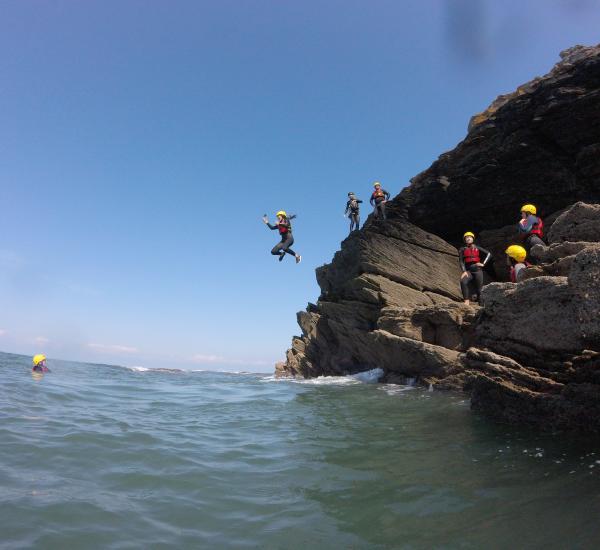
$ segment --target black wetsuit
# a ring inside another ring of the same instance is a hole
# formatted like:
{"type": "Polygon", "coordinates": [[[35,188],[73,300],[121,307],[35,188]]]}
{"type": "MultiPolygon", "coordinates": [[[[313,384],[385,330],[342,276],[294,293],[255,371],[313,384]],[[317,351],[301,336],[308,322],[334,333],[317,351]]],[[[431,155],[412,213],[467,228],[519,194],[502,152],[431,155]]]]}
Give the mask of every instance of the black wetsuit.
{"type": "Polygon", "coordinates": [[[389,192],[381,188],[378,190],[374,191],[372,195],[370,200],[370,204],[374,207],[374,214],[377,219],[381,216],[382,220],[386,220],[385,205],[385,201],[389,200],[390,196],[389,192]]]}
{"type": "Polygon", "coordinates": [[[364,201],[354,198],[348,200],[345,213],[346,216],[350,212],[350,232],[356,229],[357,230],[359,229],[360,221],[360,217],[359,204],[364,201]]]}
{"type": "Polygon", "coordinates": [[[294,242],[290,220],[294,219],[297,216],[293,215],[288,218],[285,218],[282,222],[278,222],[275,226],[267,222],[268,227],[272,230],[279,230],[281,237],[281,241],[271,250],[271,254],[280,256],[281,260],[286,252],[292,256],[296,256],[296,254],[290,247],[294,242]]]}
{"type": "Polygon", "coordinates": [[[469,247],[463,246],[459,251],[459,264],[462,272],[467,272],[468,274],[466,278],[461,276],[460,283],[464,300],[470,300],[471,293],[469,287],[469,286],[472,281],[475,283],[477,296],[479,298],[483,285],[483,276],[482,267],[475,265],[478,263],[486,264],[491,257],[491,253],[487,250],[477,245],[473,245],[479,252],[480,262],[469,262],[465,261],[465,250],[469,247]],[[486,255],[484,259],[481,259],[482,255],[486,255]]]}

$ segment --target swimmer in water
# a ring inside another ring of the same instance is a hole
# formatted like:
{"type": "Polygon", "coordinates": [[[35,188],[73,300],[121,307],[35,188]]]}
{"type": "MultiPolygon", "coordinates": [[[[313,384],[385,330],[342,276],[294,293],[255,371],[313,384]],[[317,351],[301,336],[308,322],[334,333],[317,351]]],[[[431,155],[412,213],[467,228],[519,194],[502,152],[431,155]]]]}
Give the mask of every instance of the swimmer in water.
{"type": "Polygon", "coordinates": [[[33,357],[33,366],[32,371],[35,372],[51,372],[46,365],[46,356],[42,354],[38,354],[33,357]]]}

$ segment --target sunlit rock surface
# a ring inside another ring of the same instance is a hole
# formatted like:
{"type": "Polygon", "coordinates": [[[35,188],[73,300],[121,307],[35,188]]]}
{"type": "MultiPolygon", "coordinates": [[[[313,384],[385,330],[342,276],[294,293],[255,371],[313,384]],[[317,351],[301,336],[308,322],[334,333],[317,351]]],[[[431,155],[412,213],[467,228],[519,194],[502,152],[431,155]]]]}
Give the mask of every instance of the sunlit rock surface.
{"type": "Polygon", "coordinates": [[[386,381],[403,383],[408,377],[436,388],[470,391],[474,409],[505,421],[536,424],[548,429],[562,428],[600,431],[600,204],[600,91],[600,47],[577,47],[561,53],[561,60],[548,75],[536,79],[497,99],[488,110],[472,118],[466,139],[411,181],[411,185],[388,203],[389,221],[381,222],[370,218],[362,229],[346,239],[330,263],[316,270],[321,296],[297,316],[302,335],[294,337],[285,362],[277,364],[276,375],[309,377],[350,373],[381,367],[386,381]],[[510,284],[503,250],[517,241],[516,223],[522,203],[535,203],[545,222],[549,246],[531,250],[538,263],[528,269],[523,283],[510,284]],[[486,272],[486,286],[482,295],[482,307],[461,304],[457,248],[466,229],[478,233],[480,244],[493,252],[495,261],[486,272]]]}

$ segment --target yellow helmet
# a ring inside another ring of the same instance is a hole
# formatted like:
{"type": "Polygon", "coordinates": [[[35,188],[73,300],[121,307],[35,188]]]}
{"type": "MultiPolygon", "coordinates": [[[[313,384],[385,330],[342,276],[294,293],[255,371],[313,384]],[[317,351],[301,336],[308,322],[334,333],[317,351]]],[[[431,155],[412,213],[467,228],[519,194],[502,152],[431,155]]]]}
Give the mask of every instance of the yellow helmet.
{"type": "Polygon", "coordinates": [[[381,186],[380,182],[374,182],[373,186],[376,187],[381,187],[381,186]]]}
{"type": "Polygon", "coordinates": [[[526,258],[527,254],[526,249],[519,245],[511,245],[506,249],[505,253],[516,261],[519,262],[523,262],[526,258]]]}
{"type": "Polygon", "coordinates": [[[521,212],[525,212],[530,214],[535,215],[537,214],[537,210],[535,206],[532,204],[526,204],[522,206],[521,211],[521,212]]]}
{"type": "Polygon", "coordinates": [[[46,356],[42,354],[38,354],[33,357],[33,366],[37,366],[42,362],[46,360],[46,356]]]}
{"type": "Polygon", "coordinates": [[[281,216],[287,218],[287,213],[285,211],[281,210],[276,213],[276,216],[281,216]]]}
{"type": "Polygon", "coordinates": [[[475,239],[475,234],[469,231],[466,231],[463,236],[463,240],[467,237],[469,236],[475,239]]]}

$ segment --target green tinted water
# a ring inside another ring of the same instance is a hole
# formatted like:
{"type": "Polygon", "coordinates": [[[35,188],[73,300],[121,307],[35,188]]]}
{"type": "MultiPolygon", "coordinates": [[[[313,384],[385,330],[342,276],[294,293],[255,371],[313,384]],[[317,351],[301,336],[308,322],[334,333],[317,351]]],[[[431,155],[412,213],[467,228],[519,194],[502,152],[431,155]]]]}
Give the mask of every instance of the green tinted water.
{"type": "Polygon", "coordinates": [[[40,378],[31,377],[27,358],[1,354],[0,359],[0,547],[7,548],[431,548],[596,547],[600,539],[600,451],[597,440],[545,435],[495,425],[471,413],[463,396],[358,382],[348,378],[301,383],[279,382],[262,375],[171,371],[138,371],[117,367],[53,362],[53,372],[40,378]]]}

